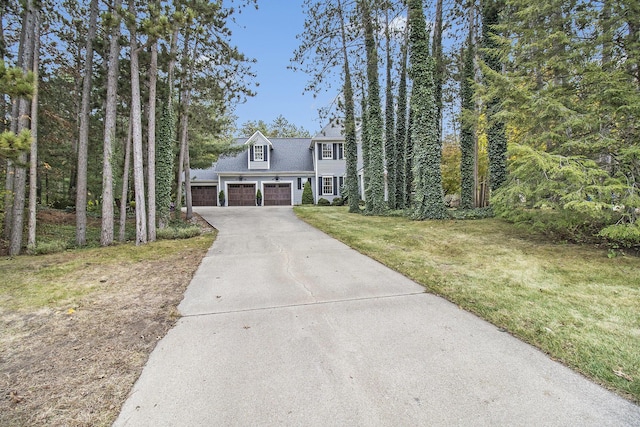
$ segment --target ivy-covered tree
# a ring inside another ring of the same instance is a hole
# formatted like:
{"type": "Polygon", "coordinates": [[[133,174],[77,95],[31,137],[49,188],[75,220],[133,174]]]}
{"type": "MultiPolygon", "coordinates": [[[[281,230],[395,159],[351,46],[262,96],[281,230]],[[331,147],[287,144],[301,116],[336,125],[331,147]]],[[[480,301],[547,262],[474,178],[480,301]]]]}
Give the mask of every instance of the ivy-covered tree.
{"type": "Polygon", "coordinates": [[[398,209],[403,209],[407,207],[407,182],[409,178],[407,175],[407,151],[408,123],[407,72],[408,51],[407,47],[408,27],[405,30],[405,41],[402,47],[400,72],[396,113],[396,128],[395,132],[396,150],[396,205],[398,209]]]}
{"type": "Polygon", "coordinates": [[[392,59],[391,36],[389,16],[389,11],[387,8],[385,18],[386,63],[386,81],[385,104],[385,155],[387,175],[387,183],[388,205],[390,209],[398,209],[398,205],[396,197],[398,160],[397,147],[395,136],[395,118],[392,73],[393,63],[392,59]]]}
{"type": "Polygon", "coordinates": [[[338,0],[338,11],[340,19],[341,46],[343,58],[344,78],[343,90],[345,119],[344,120],[345,144],[346,178],[346,191],[348,198],[349,212],[354,213],[360,213],[359,203],[360,197],[358,189],[357,158],[357,141],[354,97],[347,45],[348,41],[345,26],[345,15],[343,10],[341,1],[338,0]]]}
{"type": "Polygon", "coordinates": [[[473,88],[474,68],[474,49],[472,35],[473,27],[470,23],[469,35],[462,55],[463,59],[461,78],[461,134],[460,138],[461,152],[461,162],[460,166],[461,174],[461,203],[460,207],[463,209],[470,209],[474,207],[475,203],[475,186],[474,171],[475,159],[474,92],[473,88]]]}
{"type": "Polygon", "coordinates": [[[434,64],[429,52],[429,38],[427,32],[422,0],[408,0],[408,22],[410,29],[409,43],[411,68],[410,75],[413,83],[411,100],[410,104],[413,117],[411,132],[413,147],[414,215],[415,219],[443,219],[447,216],[444,204],[441,169],[442,144],[437,134],[437,118],[434,94],[433,68],[434,64]]]}
{"type": "Polygon", "coordinates": [[[176,144],[176,118],[171,101],[167,102],[163,105],[157,129],[156,173],[156,207],[158,224],[158,228],[163,229],[169,226],[171,218],[172,184],[176,144]]]}
{"type": "Polygon", "coordinates": [[[378,56],[370,0],[360,0],[359,5],[363,23],[367,63],[366,75],[367,79],[367,108],[366,112],[367,118],[366,124],[367,128],[366,134],[369,153],[369,162],[368,167],[365,171],[369,178],[369,189],[366,201],[366,211],[370,214],[379,215],[385,212],[386,206],[384,198],[385,192],[383,153],[383,126],[378,71],[378,56]]]}
{"type": "MultiPolygon", "coordinates": [[[[489,172],[489,184],[492,191],[497,190],[507,178],[506,158],[507,148],[507,138],[504,124],[499,116],[500,110],[500,100],[494,97],[487,101],[486,112],[488,124],[487,136],[488,140],[489,172]]],[[[499,45],[497,41],[496,27],[499,23],[499,15],[504,6],[504,0],[482,0],[482,53],[484,64],[494,72],[501,73],[503,64],[498,54],[499,45]]]]}

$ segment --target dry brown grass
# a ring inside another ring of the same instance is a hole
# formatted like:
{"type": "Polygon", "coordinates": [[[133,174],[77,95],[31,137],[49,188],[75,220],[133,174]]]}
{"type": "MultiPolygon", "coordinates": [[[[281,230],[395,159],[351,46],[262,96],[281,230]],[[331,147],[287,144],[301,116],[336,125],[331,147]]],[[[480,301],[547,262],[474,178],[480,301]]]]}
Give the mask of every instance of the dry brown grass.
{"type": "Polygon", "coordinates": [[[178,317],[176,306],[181,301],[184,291],[213,240],[215,234],[210,232],[194,239],[174,241],[162,241],[139,248],[129,245],[100,249],[81,250],[36,257],[23,257],[0,261],[0,379],[0,425],[14,426],[33,425],[98,426],[112,424],[155,344],[174,324],[178,317]],[[47,297],[46,287],[49,280],[56,283],[56,291],[47,297]]]}

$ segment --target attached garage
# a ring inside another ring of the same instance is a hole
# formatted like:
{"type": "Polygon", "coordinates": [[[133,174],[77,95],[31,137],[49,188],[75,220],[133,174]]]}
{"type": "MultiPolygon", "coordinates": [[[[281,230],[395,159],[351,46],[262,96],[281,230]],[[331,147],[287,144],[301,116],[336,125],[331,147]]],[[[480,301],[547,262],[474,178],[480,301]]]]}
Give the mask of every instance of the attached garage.
{"type": "Polygon", "coordinates": [[[291,198],[291,183],[271,183],[269,184],[264,184],[264,193],[263,197],[265,206],[281,206],[292,205],[291,198]]]}
{"type": "Polygon", "coordinates": [[[217,206],[217,199],[218,201],[217,192],[217,186],[191,186],[192,204],[194,206],[217,206]]]}
{"type": "Polygon", "coordinates": [[[228,206],[256,206],[256,195],[255,184],[228,184],[228,193],[227,198],[228,202],[228,206]]]}

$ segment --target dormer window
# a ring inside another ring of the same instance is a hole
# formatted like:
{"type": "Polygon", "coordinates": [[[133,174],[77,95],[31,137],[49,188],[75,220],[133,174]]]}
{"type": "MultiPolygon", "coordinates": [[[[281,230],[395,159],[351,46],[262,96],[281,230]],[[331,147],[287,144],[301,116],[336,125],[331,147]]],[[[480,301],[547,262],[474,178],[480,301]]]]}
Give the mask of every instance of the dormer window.
{"type": "Polygon", "coordinates": [[[255,145],[253,148],[254,161],[264,161],[264,146],[262,145],[255,145]]]}
{"type": "Polygon", "coordinates": [[[322,159],[333,159],[333,144],[322,144],[322,159]]]}

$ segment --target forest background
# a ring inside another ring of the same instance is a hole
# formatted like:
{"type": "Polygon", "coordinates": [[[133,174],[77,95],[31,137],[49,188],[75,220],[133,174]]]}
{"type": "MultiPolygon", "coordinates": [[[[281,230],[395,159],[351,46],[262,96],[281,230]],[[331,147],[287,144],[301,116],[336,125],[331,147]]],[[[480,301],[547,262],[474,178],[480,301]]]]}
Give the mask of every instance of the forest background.
{"type": "MultiPolygon", "coordinates": [[[[356,197],[347,197],[351,211],[383,215],[397,211],[417,219],[496,215],[566,240],[604,242],[617,249],[637,248],[640,241],[638,183],[640,151],[638,147],[640,8],[634,1],[553,1],[533,5],[523,1],[423,1],[341,0],[322,2],[306,0],[303,4],[306,20],[290,65],[309,76],[308,92],[337,91],[336,103],[320,113],[327,118],[338,115],[345,119],[347,171],[346,196],[358,194],[354,162],[356,137],[362,143],[365,169],[364,210],[356,197]]],[[[232,153],[231,138],[238,133],[233,114],[235,106],[255,94],[259,78],[251,69],[253,61],[235,48],[229,25],[243,8],[260,6],[256,0],[206,2],[198,0],[163,2],[112,1],[58,2],[32,0],[3,2],[1,10],[2,104],[5,131],[1,140],[4,182],[3,233],[9,254],[35,249],[36,210],[41,206],[70,209],[76,213],[76,245],[85,246],[87,214],[102,218],[101,244],[106,246],[123,237],[126,215],[135,213],[137,245],[156,240],[156,229],[168,227],[172,207],[191,213],[189,168],[209,166],[220,154],[232,153]],[[116,210],[121,216],[116,237],[116,210]]],[[[281,116],[271,126],[275,135],[307,134],[281,116]]],[[[242,125],[243,131],[267,126],[258,121],[242,125]]]]}

